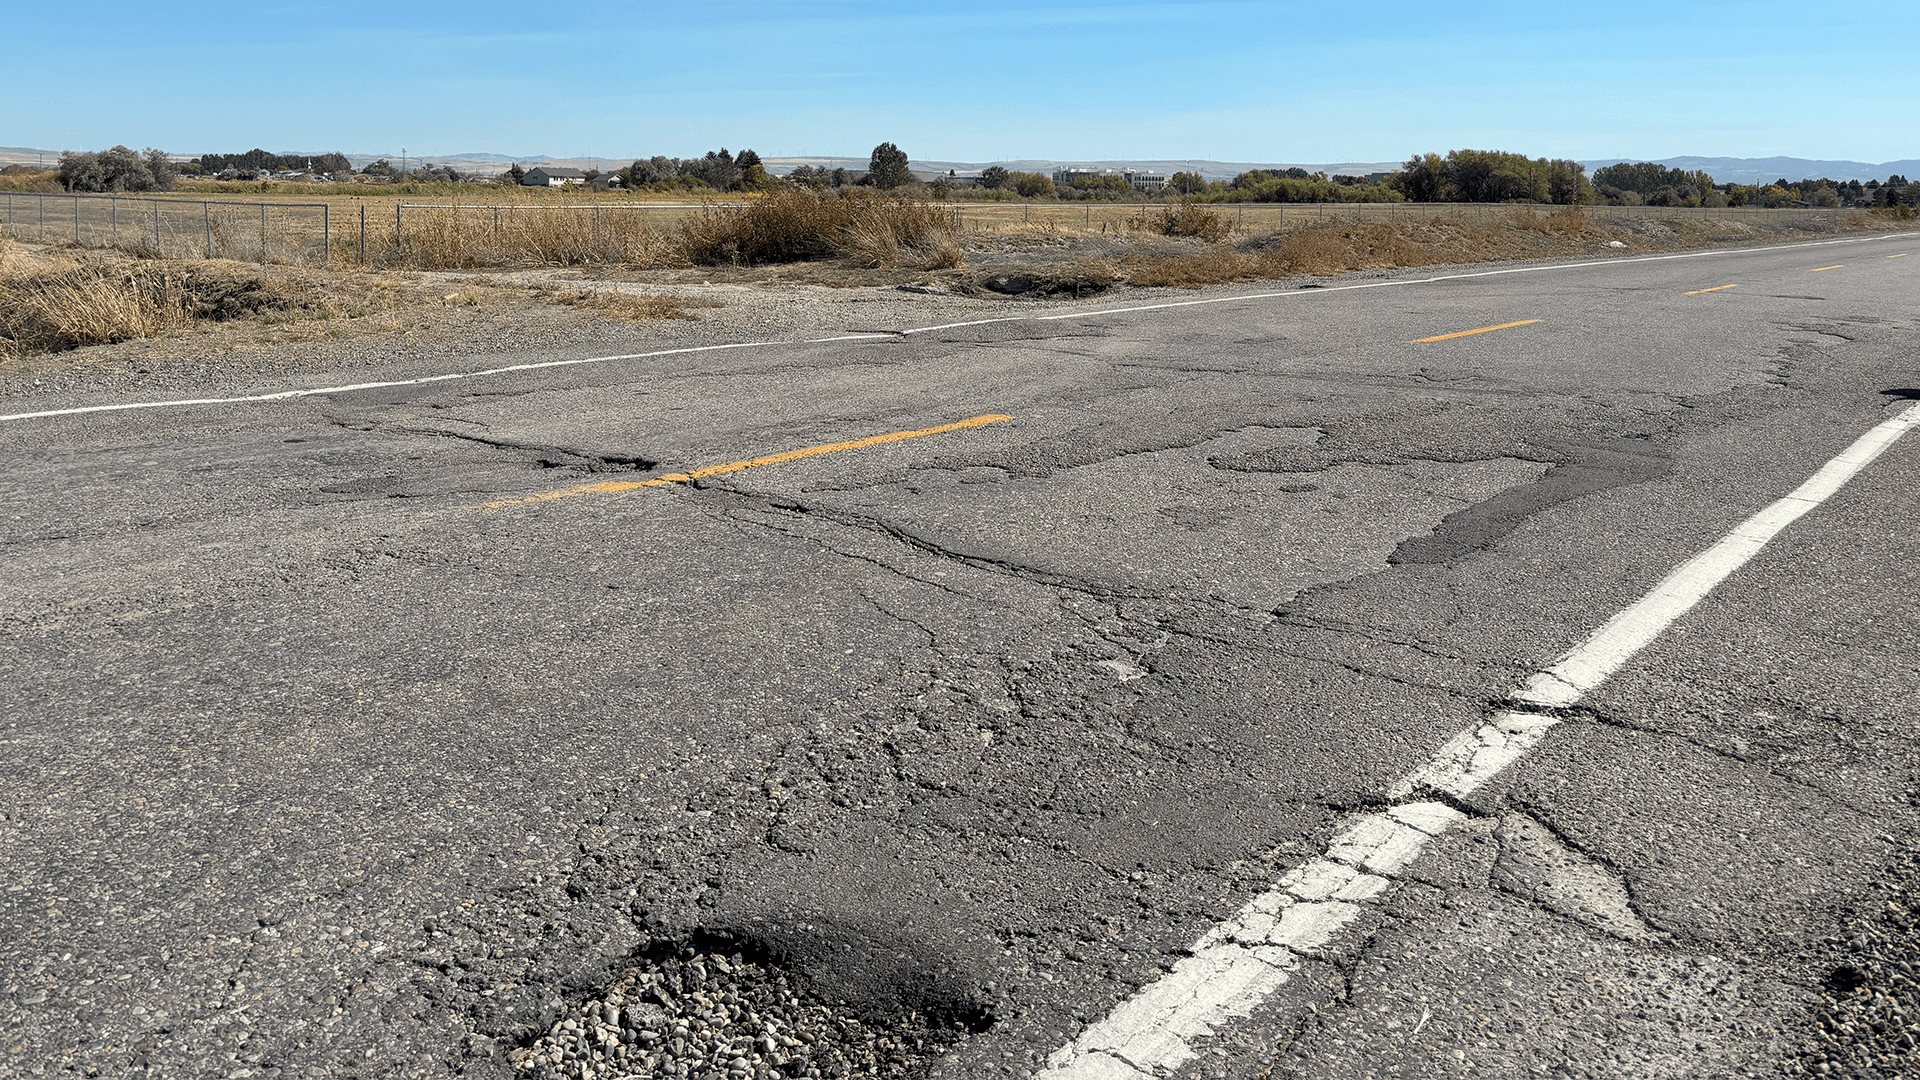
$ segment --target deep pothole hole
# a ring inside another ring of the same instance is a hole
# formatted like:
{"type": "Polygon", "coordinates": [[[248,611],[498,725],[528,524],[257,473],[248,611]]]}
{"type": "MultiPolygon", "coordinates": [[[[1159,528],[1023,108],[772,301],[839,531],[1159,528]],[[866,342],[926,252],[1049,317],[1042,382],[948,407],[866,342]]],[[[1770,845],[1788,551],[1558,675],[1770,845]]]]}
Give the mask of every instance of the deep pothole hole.
{"type": "Polygon", "coordinates": [[[653,941],[635,953],[631,962],[605,990],[570,1003],[548,1029],[510,1055],[518,1074],[531,1080],[626,1080],[786,1080],[790,1078],[918,1078],[954,1046],[994,1024],[992,1006],[929,986],[905,986],[880,1000],[853,1001],[826,980],[811,977],[786,948],[733,931],[702,931],[688,937],[653,941]]]}

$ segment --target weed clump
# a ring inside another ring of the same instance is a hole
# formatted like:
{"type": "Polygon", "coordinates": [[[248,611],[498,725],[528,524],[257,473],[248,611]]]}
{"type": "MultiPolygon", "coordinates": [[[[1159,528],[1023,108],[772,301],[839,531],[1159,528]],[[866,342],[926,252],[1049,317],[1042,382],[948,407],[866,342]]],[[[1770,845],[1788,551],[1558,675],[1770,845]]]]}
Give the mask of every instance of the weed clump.
{"type": "Polygon", "coordinates": [[[957,224],[951,211],[918,199],[857,194],[821,195],[796,190],[778,192],[738,208],[710,206],[700,215],[681,225],[672,245],[680,257],[695,265],[761,265],[843,257],[868,268],[910,266],[920,269],[952,268],[963,263],[957,224]]]}
{"type": "Polygon", "coordinates": [[[1195,238],[1210,243],[1216,243],[1227,238],[1233,228],[1226,217],[1217,211],[1196,203],[1183,201],[1170,203],[1153,213],[1143,212],[1127,220],[1130,227],[1174,238],[1195,238]]]}
{"type": "Polygon", "coordinates": [[[182,282],[171,274],[145,266],[82,264],[63,268],[33,269],[17,255],[10,243],[0,239],[0,353],[49,352],[156,336],[189,325],[193,318],[182,282]]]}

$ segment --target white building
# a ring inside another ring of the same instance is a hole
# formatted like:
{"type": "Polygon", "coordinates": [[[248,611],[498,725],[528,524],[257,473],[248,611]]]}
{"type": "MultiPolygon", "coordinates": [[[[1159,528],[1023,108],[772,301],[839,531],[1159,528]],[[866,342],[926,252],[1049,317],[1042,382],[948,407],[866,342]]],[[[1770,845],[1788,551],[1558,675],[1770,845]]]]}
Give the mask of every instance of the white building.
{"type": "Polygon", "coordinates": [[[1063,168],[1055,171],[1052,178],[1056,186],[1071,187],[1076,179],[1115,176],[1124,177],[1133,189],[1143,192],[1158,192],[1164,187],[1168,179],[1162,175],[1145,171],[1129,169],[1125,170],[1078,168],[1063,168]]]}

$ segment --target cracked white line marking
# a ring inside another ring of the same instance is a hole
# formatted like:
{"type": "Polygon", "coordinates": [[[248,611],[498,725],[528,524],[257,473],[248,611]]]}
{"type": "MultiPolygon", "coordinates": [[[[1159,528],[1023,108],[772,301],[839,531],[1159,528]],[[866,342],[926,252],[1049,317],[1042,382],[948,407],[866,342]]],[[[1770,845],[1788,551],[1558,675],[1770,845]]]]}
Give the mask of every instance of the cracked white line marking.
{"type": "Polygon", "coordinates": [[[1328,287],[1308,291],[1294,290],[1244,294],[1038,316],[1004,316],[888,332],[862,333],[789,341],[743,342],[523,364],[415,378],[217,398],[180,399],[81,406],[0,415],[0,422],[95,413],[208,405],[270,402],[372,389],[420,385],[521,372],[667,356],[786,345],[814,345],[844,341],[885,340],[966,327],[1015,322],[1046,322],[1259,300],[1297,298],[1368,289],[1405,287],[1477,278],[1695,258],[1706,258],[1902,238],[1902,233],[1878,236],[1734,249],[1726,249],[1515,268],[1328,287]]]}
{"type": "MultiPolygon", "coordinates": [[[[1050,1056],[1039,1080],[1155,1080],[1169,1076],[1197,1054],[1193,1043],[1248,1015],[1285,983],[1301,957],[1311,957],[1336,938],[1393,885],[1391,878],[1464,814],[1440,801],[1403,801],[1423,791],[1460,797],[1482,786],[1532,748],[1560,721],[1550,716],[1502,711],[1480,727],[1462,732],[1388,790],[1397,806],[1356,816],[1329,842],[1326,854],[1295,868],[1230,918],[1209,929],[1165,976],[1149,984],[1050,1056]]],[[[1511,699],[1545,707],[1567,708],[1613,673],[1792,522],[1830,497],[1920,421],[1920,404],[1872,428],[1790,494],[1745,520],[1724,538],[1668,575],[1648,595],[1612,618],[1581,645],[1532,678],[1511,699]]]]}
{"type": "Polygon", "coordinates": [[[1585,643],[1571,651],[1546,670],[1533,676],[1511,700],[1552,709],[1568,707],[1604,680],[1756,553],[1785,527],[1826,500],[1920,421],[1920,405],[1915,405],[1870,430],[1791,493],[1745,520],[1717,543],[1674,570],[1641,600],[1618,613],[1585,643]]]}

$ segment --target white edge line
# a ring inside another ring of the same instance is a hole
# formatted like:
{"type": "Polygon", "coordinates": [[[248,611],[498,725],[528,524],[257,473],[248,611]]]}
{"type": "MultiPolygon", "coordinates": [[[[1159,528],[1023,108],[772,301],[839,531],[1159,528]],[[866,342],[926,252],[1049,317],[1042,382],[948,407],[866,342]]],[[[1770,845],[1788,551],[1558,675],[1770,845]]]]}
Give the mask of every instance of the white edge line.
{"type": "Polygon", "coordinates": [[[1716,543],[1673,570],[1638,601],[1617,613],[1587,640],[1532,677],[1509,699],[1518,703],[1549,708],[1566,708],[1604,681],[1794,521],[1829,498],[1906,433],[1920,423],[1920,405],[1913,405],[1868,431],[1796,489],[1743,521],[1716,543]]]}
{"type": "Polygon", "coordinates": [[[801,340],[743,342],[532,363],[406,379],[218,398],[179,399],[83,406],[0,415],[0,422],[86,414],[205,405],[268,402],[365,390],[418,385],[528,371],[687,354],[784,345],[807,345],[859,340],[886,340],[946,330],[1004,323],[1054,321],[1228,303],[1309,296],[1377,288],[1403,287],[1511,274],[1534,273],[1680,259],[1715,257],[1902,238],[1906,235],[1899,233],[1737,249],[1724,249],[1513,268],[1301,290],[1296,289],[1046,315],[1005,316],[884,332],[861,333],[801,340]]]}
{"type": "Polygon", "coordinates": [[[753,341],[512,365],[467,372],[457,372],[400,380],[381,381],[282,391],[263,394],[218,398],[185,399],[84,406],[5,415],[0,415],[1,421],[93,413],[199,405],[264,402],[377,389],[420,385],[508,373],[696,353],[782,345],[803,345],[855,340],[893,339],[897,334],[877,332],[793,341],[753,341]]]}
{"type": "Polygon", "coordinates": [[[1596,260],[1540,266],[1518,267],[1318,288],[1310,290],[1295,289],[1209,298],[1046,315],[1009,316],[944,324],[901,331],[902,336],[999,323],[1033,321],[1052,321],[1266,299],[1301,297],[1367,289],[1403,287],[1511,274],[1534,273],[1671,260],[1726,256],[1841,244],[1850,244],[1900,238],[1906,234],[1883,235],[1734,249],[1715,249],[1662,255],[1596,260]]]}
{"type": "MultiPolygon", "coordinates": [[[[1443,802],[1402,802],[1422,791],[1464,797],[1523,756],[1562,721],[1552,716],[1500,711],[1487,723],[1459,734],[1388,790],[1389,809],[1350,816],[1319,857],[1297,866],[1230,918],[1210,928],[1164,976],[1145,985],[1049,1057],[1037,1080],[1155,1080],[1169,1075],[1196,1056],[1195,1042],[1246,1016],[1282,987],[1303,958],[1313,958],[1389,890],[1396,875],[1464,814],[1443,802]]],[[[1571,706],[1699,601],[1789,524],[1842,489],[1856,475],[1920,422],[1920,403],[1866,432],[1788,495],[1743,521],[1713,546],[1689,560],[1546,671],[1539,672],[1513,700],[1558,707],[1571,706]]]]}

